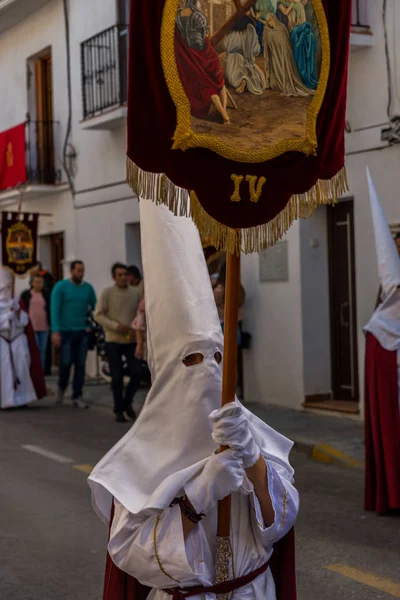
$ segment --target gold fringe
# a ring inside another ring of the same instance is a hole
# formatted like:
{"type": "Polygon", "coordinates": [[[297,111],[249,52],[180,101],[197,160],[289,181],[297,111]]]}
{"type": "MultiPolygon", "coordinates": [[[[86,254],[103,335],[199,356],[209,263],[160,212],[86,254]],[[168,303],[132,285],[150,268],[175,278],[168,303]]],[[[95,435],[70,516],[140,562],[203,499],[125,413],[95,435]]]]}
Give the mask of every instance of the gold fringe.
{"type": "Polygon", "coordinates": [[[127,157],[127,181],[135,193],[141,198],[154,201],[158,204],[165,204],[175,215],[191,217],[200,231],[201,236],[205,237],[209,243],[218,249],[227,251],[233,254],[259,252],[273,246],[288,230],[294,221],[299,218],[304,219],[310,217],[318,206],[323,205],[334,204],[348,189],[347,174],[344,166],[331,180],[318,180],[314,186],[306,193],[293,195],[283,210],[272,220],[265,224],[244,229],[233,229],[220,223],[208,214],[201,205],[194,191],[190,192],[190,203],[188,190],[176,186],[163,174],[152,173],[143,171],[127,157]]]}

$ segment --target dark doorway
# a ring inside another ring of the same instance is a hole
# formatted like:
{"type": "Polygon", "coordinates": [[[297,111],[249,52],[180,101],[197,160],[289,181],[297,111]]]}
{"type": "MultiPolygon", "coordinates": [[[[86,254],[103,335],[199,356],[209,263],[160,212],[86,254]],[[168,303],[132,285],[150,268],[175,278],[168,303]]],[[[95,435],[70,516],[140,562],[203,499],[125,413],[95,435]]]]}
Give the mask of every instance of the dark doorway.
{"type": "Polygon", "coordinates": [[[56,282],[63,279],[63,271],[64,249],[64,234],[62,233],[51,234],[50,240],[51,244],[51,264],[52,274],[56,282]]]}
{"type": "Polygon", "coordinates": [[[354,223],[354,213],[353,200],[347,200],[328,208],[328,220],[330,295],[331,348],[333,394],[335,400],[344,400],[359,401],[357,333],[355,278],[354,223]]]}
{"type": "Polygon", "coordinates": [[[54,151],[53,128],[53,103],[52,80],[52,67],[51,52],[47,53],[36,59],[35,64],[36,113],[36,137],[37,145],[38,183],[50,184],[54,184],[54,151]]]}

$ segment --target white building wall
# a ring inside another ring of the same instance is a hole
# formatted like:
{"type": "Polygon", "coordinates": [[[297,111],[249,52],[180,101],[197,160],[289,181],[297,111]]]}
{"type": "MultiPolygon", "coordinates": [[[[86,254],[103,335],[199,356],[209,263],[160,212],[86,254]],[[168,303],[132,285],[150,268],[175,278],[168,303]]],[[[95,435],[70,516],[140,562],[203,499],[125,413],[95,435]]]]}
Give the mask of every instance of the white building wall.
{"type": "Polygon", "coordinates": [[[311,218],[300,222],[300,263],[301,285],[301,313],[303,336],[304,390],[304,396],[313,396],[330,394],[332,390],[331,383],[330,319],[329,304],[329,279],[328,256],[327,221],[327,207],[321,207],[316,210],[311,218]]]}
{"type": "Polygon", "coordinates": [[[130,194],[129,199],[100,205],[93,207],[82,208],[77,210],[78,254],[85,261],[87,276],[98,291],[111,283],[110,266],[116,262],[125,261],[127,256],[126,223],[136,223],[139,219],[139,209],[137,200],[130,194]]]}
{"type": "Polygon", "coordinates": [[[244,326],[252,335],[251,349],[244,351],[244,361],[245,371],[244,375],[245,397],[247,402],[273,403],[297,409],[303,400],[304,376],[303,370],[301,296],[300,270],[299,266],[300,244],[300,225],[296,222],[287,234],[289,267],[289,282],[277,282],[259,283],[259,256],[255,254],[243,256],[242,265],[242,281],[246,291],[246,300],[244,326]]]}

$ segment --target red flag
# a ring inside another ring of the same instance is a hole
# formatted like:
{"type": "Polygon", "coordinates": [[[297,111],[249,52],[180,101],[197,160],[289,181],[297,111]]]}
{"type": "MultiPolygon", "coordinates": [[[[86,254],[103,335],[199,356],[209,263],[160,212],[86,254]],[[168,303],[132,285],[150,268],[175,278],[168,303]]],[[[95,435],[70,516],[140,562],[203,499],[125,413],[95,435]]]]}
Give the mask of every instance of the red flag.
{"type": "Polygon", "coordinates": [[[26,181],[25,143],[25,123],[23,123],[0,133],[0,190],[14,187],[26,181]]]}

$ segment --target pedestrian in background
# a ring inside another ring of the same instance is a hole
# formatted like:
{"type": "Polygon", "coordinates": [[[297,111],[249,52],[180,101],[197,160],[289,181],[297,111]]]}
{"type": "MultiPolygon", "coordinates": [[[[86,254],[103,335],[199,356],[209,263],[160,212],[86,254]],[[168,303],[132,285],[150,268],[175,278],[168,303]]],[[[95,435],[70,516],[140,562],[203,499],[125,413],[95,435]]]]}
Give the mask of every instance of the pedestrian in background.
{"type": "Polygon", "coordinates": [[[142,276],[140,271],[138,267],[134,265],[128,267],[128,275],[129,285],[133,287],[137,287],[140,293],[141,298],[144,294],[144,284],[142,276]]]}
{"type": "MultiPolygon", "coordinates": [[[[31,284],[34,276],[39,275],[43,278],[44,283],[43,288],[44,292],[48,295],[49,299],[55,283],[54,277],[52,275],[48,270],[44,268],[42,263],[39,261],[35,267],[31,271],[31,284]]],[[[51,336],[49,335],[46,349],[44,371],[45,369],[45,375],[52,375],[52,351],[51,336]]]]}
{"type": "Polygon", "coordinates": [[[54,287],[51,298],[51,309],[52,341],[54,346],[60,348],[60,359],[57,404],[63,404],[65,394],[69,381],[71,366],[74,366],[73,391],[72,400],[75,407],[82,408],[89,408],[83,401],[82,396],[85,374],[85,369],[90,331],[90,326],[88,322],[88,312],[96,307],[96,295],[92,286],[84,280],[84,262],[77,260],[71,263],[71,275],[70,279],[59,281],[54,287]]]}
{"type": "Polygon", "coordinates": [[[43,289],[49,296],[54,286],[54,278],[48,270],[44,269],[42,263],[38,262],[36,266],[30,271],[32,277],[32,281],[35,276],[41,276],[43,279],[43,289]]]}
{"type": "Polygon", "coordinates": [[[50,293],[44,290],[44,278],[40,275],[34,275],[31,284],[31,288],[23,292],[21,297],[24,307],[30,318],[39,350],[42,367],[45,371],[46,355],[46,351],[49,337],[50,323],[50,293]]]}
{"type": "Polygon", "coordinates": [[[111,384],[113,393],[115,418],[117,422],[127,422],[124,414],[133,419],[137,418],[132,406],[134,396],[140,384],[141,363],[136,357],[136,334],[132,327],[132,322],[136,316],[142,295],[139,286],[129,285],[128,267],[121,263],[115,263],[111,270],[112,277],[115,282],[113,286],[105,288],[101,294],[95,313],[95,320],[105,328],[106,349],[112,380],[111,384]],[[124,381],[123,360],[124,356],[126,358],[130,379],[124,391],[124,381]]]}

